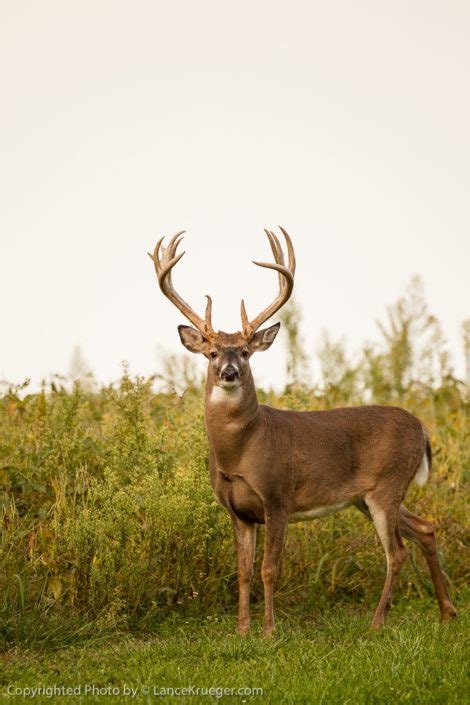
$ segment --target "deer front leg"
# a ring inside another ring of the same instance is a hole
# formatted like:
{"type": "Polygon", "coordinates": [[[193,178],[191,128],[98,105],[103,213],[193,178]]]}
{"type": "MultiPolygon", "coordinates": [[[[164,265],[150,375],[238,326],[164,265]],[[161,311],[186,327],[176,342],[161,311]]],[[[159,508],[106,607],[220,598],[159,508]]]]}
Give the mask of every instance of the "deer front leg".
{"type": "Polygon", "coordinates": [[[256,541],[256,524],[244,522],[237,517],[232,517],[232,522],[237,553],[239,592],[239,601],[237,630],[239,634],[244,635],[248,634],[250,627],[249,603],[250,599],[250,587],[254,564],[256,541]]]}
{"type": "Polygon", "coordinates": [[[278,570],[286,531],[287,519],[284,515],[266,513],[265,522],[265,531],[264,554],[261,572],[264,588],[265,609],[264,616],[264,632],[265,636],[272,636],[275,630],[273,608],[273,595],[274,583],[278,570]]]}

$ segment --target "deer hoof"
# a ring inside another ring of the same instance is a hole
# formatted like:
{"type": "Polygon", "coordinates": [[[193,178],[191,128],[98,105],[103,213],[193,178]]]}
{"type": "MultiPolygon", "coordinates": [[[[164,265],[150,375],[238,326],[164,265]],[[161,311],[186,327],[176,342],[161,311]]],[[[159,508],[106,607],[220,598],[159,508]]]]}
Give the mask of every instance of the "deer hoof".
{"type": "Polygon", "coordinates": [[[264,627],[263,634],[264,632],[264,637],[268,638],[272,638],[273,637],[275,632],[275,628],[274,624],[270,625],[265,625],[264,627]]]}
{"type": "Polygon", "coordinates": [[[238,624],[237,627],[237,633],[241,636],[247,636],[249,633],[250,629],[250,625],[247,623],[243,624],[238,624]]]}
{"type": "Polygon", "coordinates": [[[457,613],[454,607],[452,606],[441,613],[441,623],[448,623],[452,621],[457,618],[457,613]]]}

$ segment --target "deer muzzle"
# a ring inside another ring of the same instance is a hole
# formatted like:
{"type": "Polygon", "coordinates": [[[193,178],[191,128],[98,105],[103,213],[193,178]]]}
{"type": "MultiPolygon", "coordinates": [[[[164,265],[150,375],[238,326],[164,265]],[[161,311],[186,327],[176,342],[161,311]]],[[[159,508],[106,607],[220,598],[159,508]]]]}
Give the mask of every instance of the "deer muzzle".
{"type": "Polygon", "coordinates": [[[239,371],[234,365],[228,363],[222,370],[220,376],[221,380],[225,382],[233,382],[239,379],[240,376],[239,371]]]}

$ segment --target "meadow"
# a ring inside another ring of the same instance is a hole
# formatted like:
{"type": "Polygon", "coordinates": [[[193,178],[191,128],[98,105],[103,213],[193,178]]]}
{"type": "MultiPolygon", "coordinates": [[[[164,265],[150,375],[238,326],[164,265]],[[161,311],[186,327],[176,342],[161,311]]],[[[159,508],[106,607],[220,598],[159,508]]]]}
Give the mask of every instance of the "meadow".
{"type": "MultiPolygon", "coordinates": [[[[434,453],[433,470],[427,486],[409,488],[408,507],[435,523],[442,562],[459,615],[454,623],[440,627],[432,587],[423,559],[414,545],[398,581],[388,625],[380,634],[371,634],[368,624],[383,584],[385,560],[372,526],[356,510],[290,527],[275,596],[279,623],[278,635],[271,643],[261,638],[258,618],[262,604],[259,553],[252,592],[255,619],[253,633],[246,641],[234,634],[237,591],[235,555],[228,515],[215,503],[208,479],[207,444],[204,431],[202,382],[185,357],[164,361],[160,376],[144,379],[125,369],[119,381],[104,387],[85,374],[79,379],[53,378],[32,394],[27,384],[3,384],[0,402],[0,504],[2,517],[0,638],[3,696],[11,700],[25,696],[7,689],[59,684],[67,686],[90,683],[122,690],[109,696],[125,701],[124,685],[262,687],[264,694],[222,696],[242,701],[263,699],[267,702],[361,702],[462,703],[468,686],[468,612],[467,493],[470,458],[468,385],[453,375],[438,321],[429,313],[416,282],[379,324],[379,340],[349,359],[341,343],[325,337],[316,355],[322,369],[316,383],[302,384],[308,357],[302,342],[300,314],[294,303],[283,313],[288,383],[282,391],[259,390],[260,401],[284,408],[319,409],[366,403],[397,404],[417,414],[428,428],[434,453]]],[[[83,693],[73,696],[84,702],[102,702],[103,693],[83,693]]],[[[135,698],[149,703],[158,696],[140,691],[135,698]]],[[[195,703],[218,695],[188,694],[195,703]]],[[[47,693],[34,695],[35,702],[51,701],[47,693]]],[[[470,349],[469,324],[464,329],[464,344],[470,349]]]]}

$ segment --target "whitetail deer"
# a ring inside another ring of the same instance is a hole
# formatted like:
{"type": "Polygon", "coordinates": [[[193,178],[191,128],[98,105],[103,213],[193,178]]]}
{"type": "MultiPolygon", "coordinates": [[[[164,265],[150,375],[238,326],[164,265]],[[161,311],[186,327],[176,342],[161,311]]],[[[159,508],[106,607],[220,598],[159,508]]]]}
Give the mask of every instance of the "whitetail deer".
{"type": "Polygon", "coordinates": [[[217,500],[229,512],[233,526],[238,559],[239,595],[238,631],[245,635],[249,629],[249,597],[255,550],[257,524],[265,524],[264,556],[261,570],[265,597],[264,631],[267,636],[274,632],[273,589],[288,523],[325,515],[353,505],[373,521],[386,554],[387,570],[384,588],[373,618],[372,627],[381,628],[390,605],[393,586],[407,554],[401,536],[415,541],[424,553],[434,583],[442,621],[450,620],[455,614],[438,557],[433,527],[430,522],[411,513],[401,504],[412,478],[423,485],[431,466],[431,449],[427,433],[418,419],[400,407],[368,406],[309,412],[282,410],[259,404],[249,363],[252,353],[269,349],[278,332],[280,323],[261,330],[260,326],[286,303],[293,289],[295,266],[294,250],[289,234],[281,228],[287,244],[288,264],[274,232],[266,231],[274,258],[274,263],[254,263],[278,271],[279,291],[275,300],[253,320],[249,321],[243,300],[241,304],[242,331],[231,334],[213,331],[211,319],[212,302],[208,295],[204,320],[200,318],[173,288],[171,272],[184,253],[176,254],[183,231],[175,235],[165,250],[160,239],[151,255],[162,292],[195,327],[180,325],[178,329],[182,343],[191,352],[203,354],[208,360],[205,412],[206,428],[210,446],[210,479],[217,500]]]}

